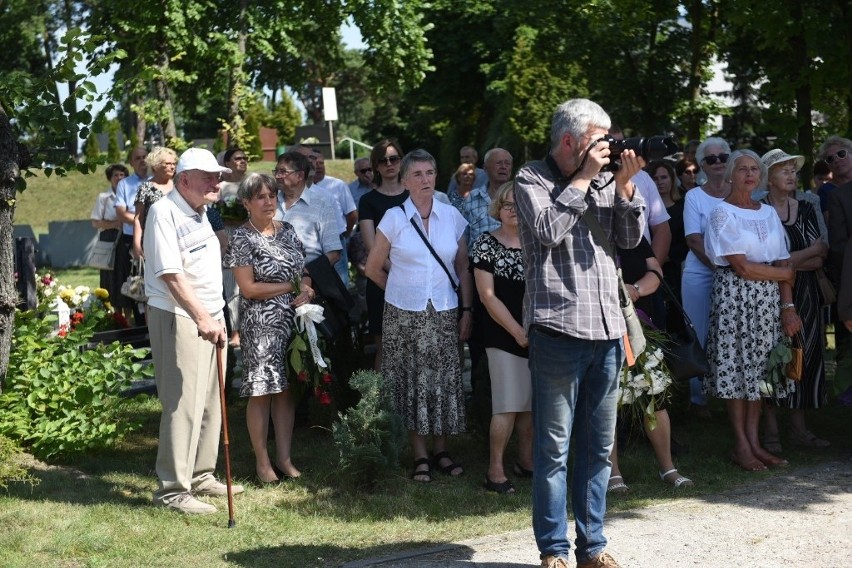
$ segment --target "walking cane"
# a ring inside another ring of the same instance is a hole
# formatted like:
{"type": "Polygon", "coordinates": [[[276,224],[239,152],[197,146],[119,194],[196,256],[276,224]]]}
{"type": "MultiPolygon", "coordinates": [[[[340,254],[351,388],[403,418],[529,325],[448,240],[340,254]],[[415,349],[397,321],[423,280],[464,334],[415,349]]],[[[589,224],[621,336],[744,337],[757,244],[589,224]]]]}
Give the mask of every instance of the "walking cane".
{"type": "Polygon", "coordinates": [[[231,468],[229,445],[229,433],[226,403],[225,379],[223,358],[224,342],[220,341],[216,346],[217,352],[217,367],[220,396],[224,447],[225,461],[226,482],[229,520],[228,521],[228,528],[232,528],[235,526],[232,483],[231,468]]]}

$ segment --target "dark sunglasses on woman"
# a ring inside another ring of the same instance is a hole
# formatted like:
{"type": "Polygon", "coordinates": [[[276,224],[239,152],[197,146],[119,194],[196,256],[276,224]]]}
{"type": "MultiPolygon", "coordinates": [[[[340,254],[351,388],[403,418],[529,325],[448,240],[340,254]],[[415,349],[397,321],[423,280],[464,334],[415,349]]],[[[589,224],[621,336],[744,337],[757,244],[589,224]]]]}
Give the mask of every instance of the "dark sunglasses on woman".
{"type": "Polygon", "coordinates": [[[401,160],[401,156],[395,155],[393,156],[389,156],[382,158],[378,159],[378,163],[383,164],[388,166],[394,164],[395,164],[401,160]]]}
{"type": "Polygon", "coordinates": [[[844,149],[841,149],[833,155],[827,156],[824,159],[825,162],[830,165],[836,160],[839,161],[844,160],[847,156],[848,152],[844,149]]]}
{"type": "Polygon", "coordinates": [[[710,154],[704,157],[703,160],[709,165],[713,165],[718,161],[723,164],[725,164],[729,158],[729,154],[725,153],[721,153],[717,155],[710,154]]]}

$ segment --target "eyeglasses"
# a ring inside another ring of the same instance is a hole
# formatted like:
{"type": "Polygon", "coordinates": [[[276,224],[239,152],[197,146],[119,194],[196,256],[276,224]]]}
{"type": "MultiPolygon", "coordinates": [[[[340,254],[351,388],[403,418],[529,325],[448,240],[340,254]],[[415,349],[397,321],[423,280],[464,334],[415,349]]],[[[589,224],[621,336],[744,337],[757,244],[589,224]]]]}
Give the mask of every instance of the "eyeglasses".
{"type": "Polygon", "coordinates": [[[378,159],[378,163],[383,165],[388,166],[398,163],[401,159],[401,157],[397,155],[387,156],[383,158],[378,159]]]}
{"type": "Polygon", "coordinates": [[[235,156],[230,158],[233,161],[247,161],[247,157],[243,156],[235,156]]]}
{"type": "Polygon", "coordinates": [[[280,169],[276,169],[272,171],[272,172],[274,176],[284,176],[292,174],[297,172],[297,170],[280,169]]]}
{"type": "Polygon", "coordinates": [[[705,162],[709,165],[713,165],[718,161],[723,164],[725,164],[729,158],[729,154],[725,153],[721,153],[717,155],[710,154],[704,157],[703,160],[705,162]]]}
{"type": "Polygon", "coordinates": [[[841,149],[833,155],[826,156],[824,159],[825,162],[830,165],[836,161],[840,161],[843,160],[847,157],[848,153],[846,149],[841,149]]]}
{"type": "Polygon", "coordinates": [[[506,201],[502,203],[501,209],[508,212],[512,212],[516,210],[516,206],[514,202],[510,202],[506,201]]]}
{"type": "Polygon", "coordinates": [[[364,168],[357,170],[357,173],[363,175],[367,173],[371,173],[372,172],[372,168],[364,168]]]}

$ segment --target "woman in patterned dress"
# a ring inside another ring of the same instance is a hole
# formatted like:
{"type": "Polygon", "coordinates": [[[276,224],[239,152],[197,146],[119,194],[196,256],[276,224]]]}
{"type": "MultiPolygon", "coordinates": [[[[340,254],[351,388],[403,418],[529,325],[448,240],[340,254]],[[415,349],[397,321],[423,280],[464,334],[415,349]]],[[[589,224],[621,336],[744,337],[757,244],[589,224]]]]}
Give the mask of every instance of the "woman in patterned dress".
{"type": "MultiPolygon", "coordinates": [[[[784,240],[784,230],[778,217],[770,206],[754,201],[750,195],[766,177],[765,168],[757,155],[749,150],[739,150],[730,155],[724,177],[731,183],[731,193],[710,213],[705,240],[706,256],[714,266],[707,348],[710,371],[703,382],[706,394],[725,400],[736,441],[731,460],[745,471],[760,471],[772,466],[787,465],[786,461],[772,454],[761,446],[758,433],[762,404],[759,384],[766,374],[769,354],[784,334],[790,337],[801,329],[801,321],[792,302],[795,277],[784,240]]],[[[784,397],[792,387],[789,383],[777,385],[776,397],[784,397]]]]}
{"type": "Polygon", "coordinates": [[[499,187],[489,208],[489,215],[501,222],[501,228],[481,234],[470,247],[475,281],[485,314],[478,316],[483,325],[482,337],[488,361],[492,398],[492,415],[489,431],[490,460],[484,486],[487,490],[499,493],[514,493],[515,489],[511,480],[505,474],[503,460],[505,450],[514,428],[518,434],[518,460],[513,468],[515,475],[529,477],[532,472],[532,426],[531,405],[532,393],[530,373],[528,365],[528,339],[522,325],[522,307],[525,288],[524,268],[519,237],[513,190],[514,182],[510,181],[499,187]]]}
{"type": "Polygon", "coordinates": [[[277,205],[277,183],[270,176],[256,173],[248,176],[239,186],[238,194],[248,213],[248,221],[232,233],[223,265],[232,269],[241,293],[240,314],[241,345],[244,367],[240,396],[249,397],[246,413],[247,426],[256,459],[256,474],[261,483],[275,483],[282,477],[300,477],[300,472],[291,461],[291,445],[296,402],[288,387],[285,352],[291,337],[296,308],[309,302],[314,295],[309,276],[303,273],[305,250],[290,223],[273,220],[277,205]],[[275,432],[276,462],[272,462],[268,453],[267,444],[270,414],[275,432]],[[293,294],[301,277],[299,296],[293,294]]]}
{"type": "Polygon", "coordinates": [[[464,399],[458,344],[470,335],[472,288],[465,234],[467,223],[455,207],[434,199],[437,170],[434,158],[423,150],[415,150],[404,157],[401,167],[402,182],[411,195],[403,204],[387,211],[379,225],[366,265],[366,275],[385,292],[382,374],[393,393],[394,406],[409,433],[415,459],[412,480],[429,483],[433,465],[447,475],[459,476],[464,471],[446,452],[447,436],[466,431],[464,399]],[[427,436],[433,436],[434,456],[429,460],[426,442],[427,436]],[[461,291],[461,307],[454,289],[458,283],[461,291]],[[437,261],[424,240],[429,243],[442,262],[437,261]]]}
{"type": "Polygon", "coordinates": [[[826,403],[827,389],[823,354],[825,347],[820,294],[815,270],[822,267],[828,252],[828,246],[821,236],[818,217],[819,213],[809,201],[796,199],[797,174],[804,162],[804,157],[789,155],[782,150],[776,149],[765,153],[761,160],[768,169],[768,195],[761,201],[775,209],[786,231],[787,244],[796,273],[793,300],[803,324],[801,336],[804,355],[803,377],[787,398],[770,402],[764,410],[764,434],[761,440],[768,450],[777,453],[782,451],[779,434],[775,405],[790,409],[790,441],[796,445],[817,448],[829,447],[830,443],[818,437],[808,429],[805,420],[805,409],[823,407],[826,403]]]}

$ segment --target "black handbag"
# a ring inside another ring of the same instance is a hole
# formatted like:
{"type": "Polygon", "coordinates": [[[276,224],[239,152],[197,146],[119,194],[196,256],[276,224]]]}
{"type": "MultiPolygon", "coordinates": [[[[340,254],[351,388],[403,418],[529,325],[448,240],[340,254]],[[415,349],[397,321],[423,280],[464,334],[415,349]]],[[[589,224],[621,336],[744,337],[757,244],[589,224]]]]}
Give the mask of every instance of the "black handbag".
{"type": "Polygon", "coordinates": [[[686,381],[696,376],[700,378],[710,372],[710,366],[705,350],[701,345],[694,327],[690,319],[684,310],[676,295],[657,271],[652,271],[659,279],[662,287],[671,301],[672,305],[676,307],[680,314],[684,324],[679,331],[671,331],[667,333],[672,341],[663,347],[664,359],[671,375],[676,381],[686,381]]]}

